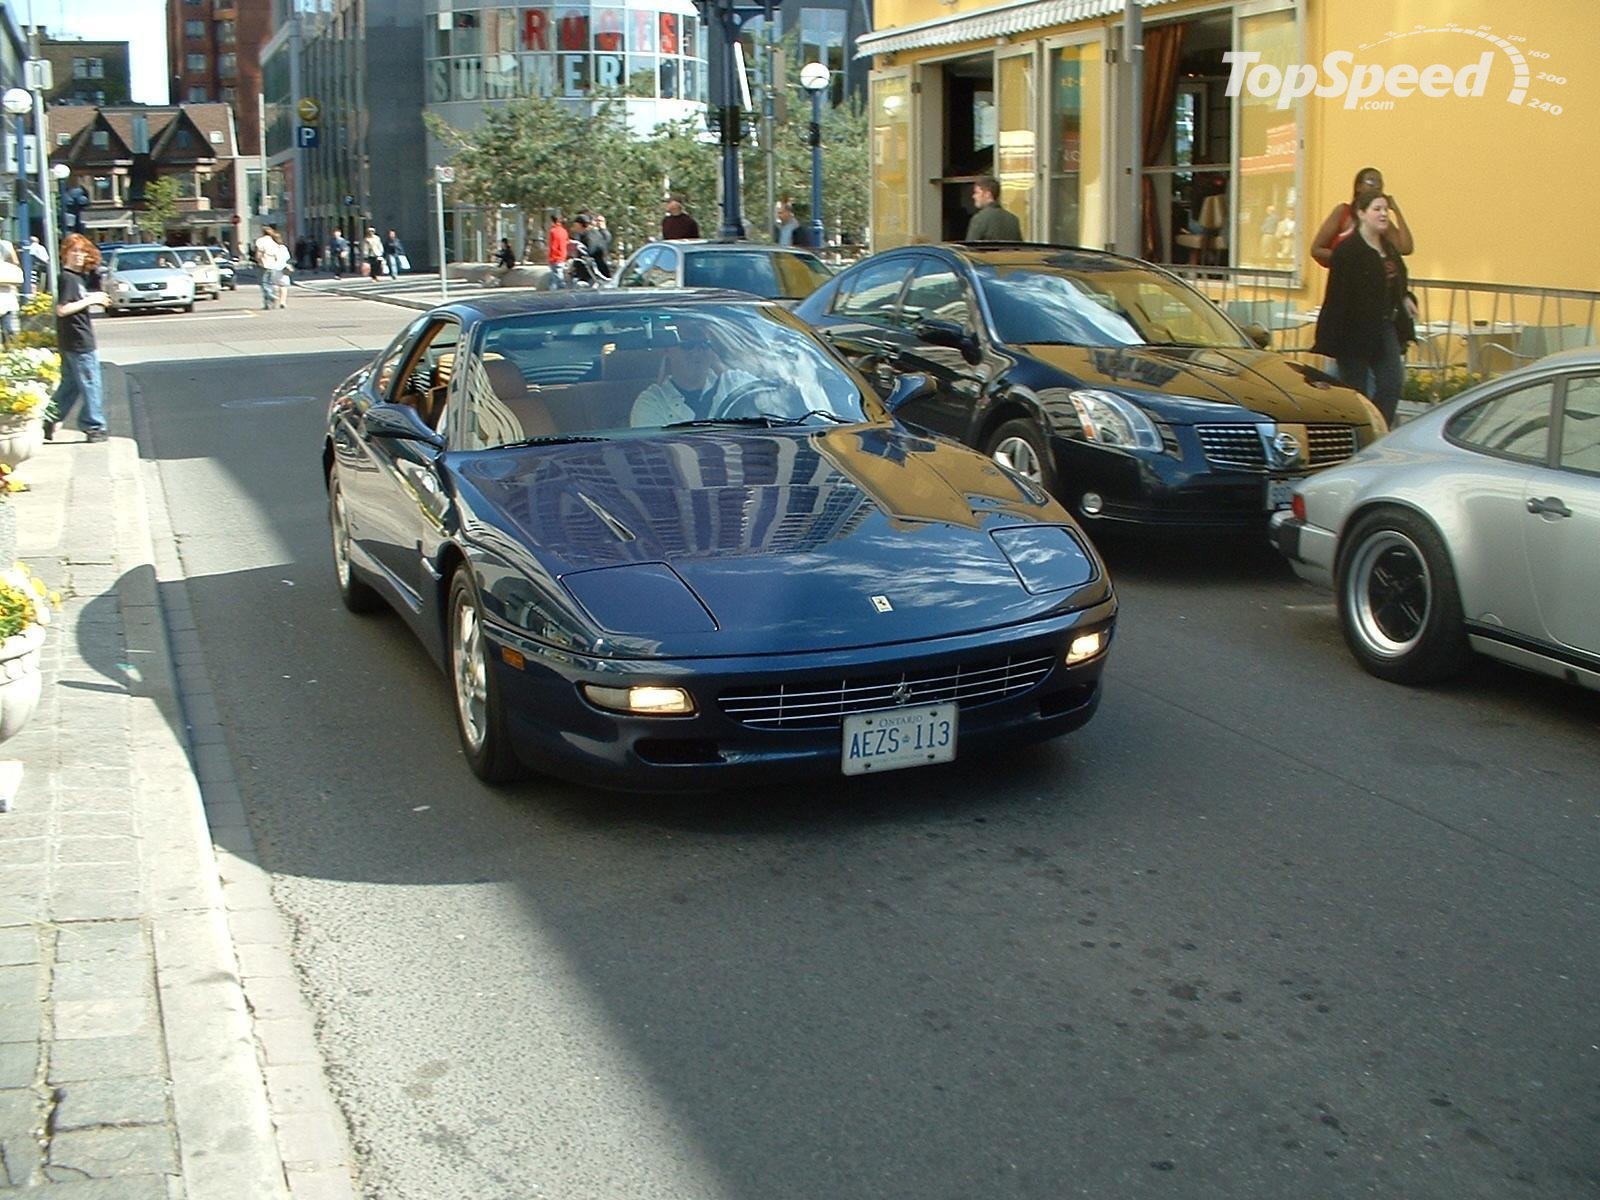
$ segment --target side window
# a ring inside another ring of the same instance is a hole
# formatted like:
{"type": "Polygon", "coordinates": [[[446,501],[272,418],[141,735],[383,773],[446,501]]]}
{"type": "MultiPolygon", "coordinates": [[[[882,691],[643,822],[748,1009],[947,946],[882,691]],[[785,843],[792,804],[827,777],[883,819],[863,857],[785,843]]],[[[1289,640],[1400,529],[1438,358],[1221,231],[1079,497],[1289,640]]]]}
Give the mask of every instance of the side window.
{"type": "Polygon", "coordinates": [[[385,402],[391,402],[391,392],[401,365],[415,337],[425,323],[419,320],[406,330],[385,353],[377,368],[373,389],[379,400],[385,402]]]}
{"type": "Polygon", "coordinates": [[[902,286],[911,269],[913,261],[903,256],[864,264],[858,273],[844,282],[832,308],[834,314],[879,324],[888,324],[892,320],[902,286]]]}
{"type": "Polygon", "coordinates": [[[645,287],[644,273],[656,260],[660,253],[660,249],[646,249],[637,256],[624,272],[618,282],[618,287],[645,287]]]}
{"type": "Polygon", "coordinates": [[[1561,469],[1600,476],[1600,375],[1569,379],[1566,389],[1559,462],[1561,469]]]}
{"type": "Polygon", "coordinates": [[[1463,446],[1523,462],[1543,464],[1548,461],[1550,425],[1554,390],[1554,382],[1544,382],[1495,397],[1467,409],[1453,418],[1446,428],[1446,436],[1463,446]]]}
{"type": "Polygon", "coordinates": [[[928,258],[922,260],[906,291],[897,323],[909,329],[922,319],[939,319],[957,324],[970,333],[977,329],[968,288],[954,267],[941,260],[928,258]]]}
{"type": "Polygon", "coordinates": [[[744,292],[763,297],[773,297],[776,293],[771,254],[716,251],[687,252],[684,261],[684,285],[691,287],[722,288],[744,292]]]}
{"type": "Polygon", "coordinates": [[[677,283],[678,254],[676,250],[666,247],[657,249],[655,256],[644,272],[643,287],[676,287],[677,283]]]}

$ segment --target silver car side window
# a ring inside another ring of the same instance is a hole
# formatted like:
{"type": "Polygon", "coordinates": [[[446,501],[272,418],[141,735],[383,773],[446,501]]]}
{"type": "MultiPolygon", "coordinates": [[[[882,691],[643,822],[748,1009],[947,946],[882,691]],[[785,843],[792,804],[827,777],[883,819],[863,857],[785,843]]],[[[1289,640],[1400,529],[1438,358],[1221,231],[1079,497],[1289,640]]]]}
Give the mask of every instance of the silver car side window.
{"type": "Polygon", "coordinates": [[[1571,379],[1567,382],[1561,436],[1559,466],[1563,469],[1600,476],[1600,374],[1571,379]]]}
{"type": "Polygon", "coordinates": [[[1447,438],[1464,447],[1523,462],[1543,464],[1548,462],[1550,428],[1555,386],[1553,381],[1545,381],[1498,395],[1466,409],[1453,417],[1446,428],[1447,438]]]}

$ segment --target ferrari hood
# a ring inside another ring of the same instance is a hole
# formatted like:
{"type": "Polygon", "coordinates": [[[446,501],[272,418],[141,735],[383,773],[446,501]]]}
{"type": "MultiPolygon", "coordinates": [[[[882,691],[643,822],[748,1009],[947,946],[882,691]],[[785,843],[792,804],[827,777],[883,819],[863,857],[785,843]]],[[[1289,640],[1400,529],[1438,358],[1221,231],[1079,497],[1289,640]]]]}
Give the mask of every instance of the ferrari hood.
{"type": "MultiPolygon", "coordinates": [[[[604,632],[627,637],[673,634],[680,653],[689,637],[695,652],[722,653],[830,648],[941,636],[1010,624],[1058,611],[1073,588],[1031,593],[993,532],[1022,525],[1071,525],[1057,504],[971,451],[879,424],[844,428],[763,432],[703,430],[672,437],[537,447],[474,456],[461,467],[463,482],[480,494],[479,512],[490,513],[546,574],[558,577],[604,632]],[[692,609],[673,600],[670,572],[710,617],[701,631],[692,609]],[[639,604],[615,596],[616,589],[638,591],[639,604]]],[[[1086,583],[1101,571],[1089,553],[1076,582],[1086,583]]]]}
{"type": "Polygon", "coordinates": [[[1240,348],[1123,347],[1085,347],[1043,344],[1018,347],[1021,352],[1073,378],[1079,387],[1138,393],[1141,400],[1154,395],[1173,397],[1173,403],[1161,405],[1164,418],[1180,423],[1218,420],[1217,404],[1237,406],[1273,421],[1367,423],[1367,411],[1358,394],[1343,387],[1322,372],[1273,352],[1240,348]]]}

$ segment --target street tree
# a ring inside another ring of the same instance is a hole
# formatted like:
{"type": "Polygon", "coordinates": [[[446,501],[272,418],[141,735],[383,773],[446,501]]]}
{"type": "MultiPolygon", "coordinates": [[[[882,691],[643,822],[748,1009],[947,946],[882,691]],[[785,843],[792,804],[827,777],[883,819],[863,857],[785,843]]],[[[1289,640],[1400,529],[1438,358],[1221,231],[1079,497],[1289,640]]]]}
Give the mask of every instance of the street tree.
{"type": "Polygon", "coordinates": [[[176,178],[165,176],[151,181],[145,187],[143,197],[144,205],[138,219],[139,227],[148,241],[165,242],[167,227],[177,211],[179,184],[176,178]]]}

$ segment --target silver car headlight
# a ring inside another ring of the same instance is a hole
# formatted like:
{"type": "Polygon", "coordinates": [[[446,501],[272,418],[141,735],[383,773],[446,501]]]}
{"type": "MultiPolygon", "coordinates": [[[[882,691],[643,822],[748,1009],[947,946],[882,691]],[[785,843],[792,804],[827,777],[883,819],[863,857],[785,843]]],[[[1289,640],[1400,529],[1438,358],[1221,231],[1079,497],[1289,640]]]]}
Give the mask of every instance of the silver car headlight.
{"type": "Polygon", "coordinates": [[[1161,435],[1152,419],[1136,405],[1122,397],[1108,392],[1092,389],[1071,391],[1070,396],[1086,436],[1098,443],[1122,448],[1160,451],[1163,447],[1161,435]]]}

